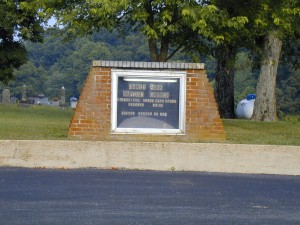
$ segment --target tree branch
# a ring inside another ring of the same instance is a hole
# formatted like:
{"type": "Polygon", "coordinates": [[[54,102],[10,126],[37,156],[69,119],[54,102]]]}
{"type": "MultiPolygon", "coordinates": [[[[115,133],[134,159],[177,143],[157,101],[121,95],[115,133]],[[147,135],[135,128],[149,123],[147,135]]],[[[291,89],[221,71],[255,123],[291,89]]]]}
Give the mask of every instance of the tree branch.
{"type": "Polygon", "coordinates": [[[168,60],[174,56],[183,46],[185,44],[182,44],[178,46],[167,58],[167,60],[168,60]]]}

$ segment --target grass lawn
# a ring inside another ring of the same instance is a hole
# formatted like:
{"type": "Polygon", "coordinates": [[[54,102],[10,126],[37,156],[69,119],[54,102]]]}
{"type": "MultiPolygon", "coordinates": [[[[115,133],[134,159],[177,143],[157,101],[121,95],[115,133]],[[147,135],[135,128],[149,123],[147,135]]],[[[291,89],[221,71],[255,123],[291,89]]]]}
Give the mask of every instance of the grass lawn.
{"type": "MultiPolygon", "coordinates": [[[[67,136],[68,128],[73,112],[70,108],[66,109],[59,109],[55,107],[36,106],[24,107],[19,107],[14,104],[8,105],[0,104],[0,140],[68,140],[67,136]]],[[[224,120],[224,124],[227,137],[226,143],[259,144],[297,145],[300,146],[300,122],[256,122],[245,120],[224,120]]]]}
{"type": "Polygon", "coordinates": [[[16,140],[44,140],[67,139],[67,135],[69,123],[71,119],[73,113],[71,109],[59,109],[55,107],[50,107],[35,105],[28,107],[20,107],[15,104],[9,105],[0,104],[0,140],[9,140],[7,139],[16,140]]]}
{"type": "Polygon", "coordinates": [[[229,120],[225,119],[227,120],[223,120],[227,138],[227,143],[234,143],[249,144],[247,143],[256,144],[261,144],[284,145],[300,145],[300,122],[284,122],[280,121],[276,122],[257,122],[246,120],[241,120],[237,119],[233,120],[229,120]]]}

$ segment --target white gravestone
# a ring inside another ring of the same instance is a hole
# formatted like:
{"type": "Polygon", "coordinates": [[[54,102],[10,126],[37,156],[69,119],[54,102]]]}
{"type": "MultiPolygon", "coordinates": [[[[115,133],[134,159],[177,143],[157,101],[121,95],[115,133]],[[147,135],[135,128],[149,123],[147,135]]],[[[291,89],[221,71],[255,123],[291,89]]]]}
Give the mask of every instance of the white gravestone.
{"type": "Polygon", "coordinates": [[[10,101],[10,90],[8,89],[4,89],[2,93],[2,102],[5,103],[9,103],[10,101]]]}

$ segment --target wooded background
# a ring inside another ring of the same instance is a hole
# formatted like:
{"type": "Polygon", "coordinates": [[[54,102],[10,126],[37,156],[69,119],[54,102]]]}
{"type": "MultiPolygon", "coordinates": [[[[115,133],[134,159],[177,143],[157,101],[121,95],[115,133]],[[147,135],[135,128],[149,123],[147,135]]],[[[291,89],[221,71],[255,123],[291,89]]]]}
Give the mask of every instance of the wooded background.
{"type": "Polygon", "coordinates": [[[299,113],[299,84],[300,32],[300,1],[296,0],[174,0],[72,0],[2,0],[0,5],[0,81],[11,89],[14,95],[20,95],[22,85],[27,84],[29,95],[44,94],[50,97],[57,96],[62,85],[67,89],[67,97],[78,97],[92,60],[111,60],[154,61],[164,62],[169,61],[200,62],[206,63],[209,77],[212,82],[221,118],[234,118],[234,105],[250,93],[257,93],[252,120],[261,121],[276,121],[277,117],[285,113],[299,113]],[[47,29],[47,21],[54,18],[58,22],[52,30],[47,29]],[[29,63],[25,64],[28,54],[29,63]]]}
{"type": "MultiPolygon", "coordinates": [[[[62,85],[66,88],[66,99],[73,97],[79,97],[81,88],[91,66],[92,60],[117,60],[140,61],[150,61],[149,54],[146,38],[143,34],[135,32],[129,33],[125,36],[121,36],[116,32],[109,32],[104,30],[87,37],[83,37],[67,42],[61,38],[48,34],[45,38],[44,43],[36,43],[26,42],[25,45],[29,55],[29,61],[18,69],[15,73],[15,80],[9,82],[8,86],[12,95],[21,99],[22,87],[25,83],[27,87],[28,95],[34,96],[42,93],[50,98],[59,97],[62,85]]],[[[287,62],[279,66],[277,81],[276,92],[278,110],[279,114],[300,114],[300,69],[295,70],[291,63],[287,62]]],[[[235,103],[237,103],[251,93],[255,93],[255,89],[259,72],[259,68],[253,68],[253,59],[250,58],[248,50],[244,49],[238,53],[238,55],[235,66],[235,103]]],[[[204,63],[206,68],[209,79],[213,85],[215,73],[216,60],[212,57],[202,56],[200,61],[204,63]]],[[[181,53],[175,56],[171,61],[182,62],[194,62],[190,56],[181,53]]],[[[0,90],[5,86],[1,83],[0,90]]]]}

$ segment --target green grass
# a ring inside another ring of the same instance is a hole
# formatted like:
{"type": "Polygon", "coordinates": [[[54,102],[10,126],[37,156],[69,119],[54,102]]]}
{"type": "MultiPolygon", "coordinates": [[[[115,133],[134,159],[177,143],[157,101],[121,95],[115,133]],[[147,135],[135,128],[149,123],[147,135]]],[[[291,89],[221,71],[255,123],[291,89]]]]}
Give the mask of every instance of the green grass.
{"type": "Polygon", "coordinates": [[[227,143],[254,144],[261,144],[284,145],[300,145],[300,122],[281,122],[283,121],[275,122],[257,122],[246,120],[242,120],[236,119],[234,120],[223,120],[227,138],[227,143]]]}
{"type": "Polygon", "coordinates": [[[63,139],[67,139],[67,135],[69,123],[73,113],[71,109],[59,109],[55,107],[50,107],[34,105],[29,107],[20,107],[16,105],[6,105],[0,104],[0,139],[5,140],[11,139],[12,140],[48,140],[63,139]]]}
{"type": "MultiPolygon", "coordinates": [[[[68,128],[73,112],[71,109],[59,109],[55,107],[36,106],[24,107],[19,107],[16,105],[8,105],[0,104],[0,140],[68,140],[67,136],[68,128]]],[[[298,117],[293,117],[283,122],[256,122],[245,120],[224,120],[224,124],[227,137],[226,143],[257,144],[295,145],[300,146],[300,122],[298,117]]]]}

